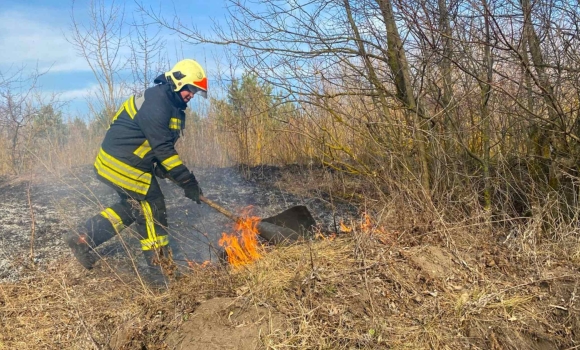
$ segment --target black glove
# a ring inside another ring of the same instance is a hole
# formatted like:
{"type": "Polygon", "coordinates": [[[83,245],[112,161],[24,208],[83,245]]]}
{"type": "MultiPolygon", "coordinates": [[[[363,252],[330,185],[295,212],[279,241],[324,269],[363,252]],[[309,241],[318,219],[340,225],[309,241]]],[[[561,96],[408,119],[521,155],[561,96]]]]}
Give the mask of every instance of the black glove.
{"type": "Polygon", "coordinates": [[[201,204],[200,197],[203,193],[197,181],[193,175],[194,174],[191,174],[191,178],[185,183],[181,186],[184,188],[184,193],[186,197],[194,201],[198,204],[201,204]]]}
{"type": "Polygon", "coordinates": [[[167,172],[159,165],[155,165],[154,170],[154,174],[158,177],[162,179],[165,179],[167,176],[167,172]]]}

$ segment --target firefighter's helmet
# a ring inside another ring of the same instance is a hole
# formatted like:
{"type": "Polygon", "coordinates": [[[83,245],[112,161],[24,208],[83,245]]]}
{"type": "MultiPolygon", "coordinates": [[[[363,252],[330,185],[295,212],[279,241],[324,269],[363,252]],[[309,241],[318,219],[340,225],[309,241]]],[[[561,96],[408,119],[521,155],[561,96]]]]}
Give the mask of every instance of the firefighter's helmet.
{"type": "Polygon", "coordinates": [[[168,82],[172,85],[173,89],[177,92],[185,88],[206,98],[207,98],[207,91],[208,85],[207,78],[203,69],[199,63],[192,59],[185,59],[176,63],[172,69],[164,74],[168,82]]]}

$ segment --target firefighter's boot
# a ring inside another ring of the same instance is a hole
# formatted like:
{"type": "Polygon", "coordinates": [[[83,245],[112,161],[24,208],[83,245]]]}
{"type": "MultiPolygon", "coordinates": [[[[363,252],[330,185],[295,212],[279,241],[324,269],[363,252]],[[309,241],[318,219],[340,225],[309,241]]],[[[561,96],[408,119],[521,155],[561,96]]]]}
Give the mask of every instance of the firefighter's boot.
{"type": "Polygon", "coordinates": [[[102,214],[108,211],[104,211],[103,213],[96,215],[88,220],[80,233],[73,232],[66,237],[66,241],[68,245],[72,250],[75,257],[86,269],[92,269],[93,266],[98,259],[96,254],[93,250],[98,246],[112,238],[116,233],[115,228],[109,219],[102,214]]]}
{"type": "Polygon", "coordinates": [[[89,242],[90,239],[87,234],[70,233],[66,238],[66,243],[71,249],[75,257],[84,268],[91,270],[96,260],[89,242]]]}
{"type": "Polygon", "coordinates": [[[162,253],[155,250],[147,250],[143,252],[146,262],[148,266],[144,278],[147,283],[152,287],[158,288],[162,288],[167,287],[167,280],[163,272],[163,270],[160,264],[160,256],[162,253]]]}

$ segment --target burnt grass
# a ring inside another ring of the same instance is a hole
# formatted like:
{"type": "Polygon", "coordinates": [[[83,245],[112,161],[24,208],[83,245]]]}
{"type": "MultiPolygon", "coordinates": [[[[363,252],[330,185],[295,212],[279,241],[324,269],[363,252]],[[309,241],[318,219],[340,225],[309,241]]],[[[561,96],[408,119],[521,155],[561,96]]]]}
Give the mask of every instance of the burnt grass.
{"type": "MultiPolygon", "coordinates": [[[[15,178],[7,177],[0,179],[0,261],[0,281],[15,281],[32,268],[40,268],[59,258],[71,256],[64,242],[65,235],[71,231],[78,231],[87,219],[117,201],[118,197],[114,191],[96,179],[91,166],[87,166],[61,174],[49,174],[15,178]]],[[[296,177],[297,188],[304,179],[302,167],[292,166],[282,168],[271,166],[198,169],[195,172],[205,196],[237,214],[246,214],[263,218],[274,215],[294,205],[306,205],[317,222],[317,231],[323,234],[338,231],[338,223],[342,220],[349,220],[357,215],[357,207],[346,202],[332,203],[327,193],[320,193],[316,196],[294,194],[280,188],[278,182],[283,176],[289,178],[296,177]]],[[[158,179],[166,200],[170,237],[170,245],[175,262],[179,265],[187,265],[187,261],[201,263],[207,260],[216,262],[223,251],[217,243],[223,232],[232,233],[233,222],[204,204],[199,205],[186,198],[179,187],[167,180],[158,179]]],[[[97,252],[106,260],[114,261],[119,266],[126,264],[130,254],[137,257],[138,265],[144,268],[144,261],[140,256],[138,235],[130,228],[123,231],[122,235],[125,245],[117,236],[98,248],[97,252]]]]}

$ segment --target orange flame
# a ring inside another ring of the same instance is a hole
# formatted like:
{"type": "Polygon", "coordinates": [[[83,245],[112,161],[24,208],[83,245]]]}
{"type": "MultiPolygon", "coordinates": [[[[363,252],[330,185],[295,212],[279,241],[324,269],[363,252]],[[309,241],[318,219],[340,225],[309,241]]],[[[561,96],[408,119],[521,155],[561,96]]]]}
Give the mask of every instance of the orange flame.
{"type": "Polygon", "coordinates": [[[371,217],[365,212],[364,211],[362,215],[363,217],[359,226],[361,230],[372,230],[374,224],[371,220],[371,217]]]}
{"type": "Polygon", "coordinates": [[[185,259],[187,263],[189,268],[192,269],[201,268],[205,268],[211,265],[211,261],[207,260],[200,264],[192,260],[185,259]]]}
{"type": "Polygon", "coordinates": [[[377,238],[381,243],[386,245],[395,244],[395,236],[399,236],[400,232],[391,230],[387,230],[386,228],[377,224],[367,212],[363,212],[359,221],[358,224],[353,224],[353,226],[347,226],[344,222],[340,221],[340,228],[341,232],[348,233],[352,232],[355,228],[359,231],[365,233],[370,234],[377,238]]]}
{"type": "Polygon", "coordinates": [[[219,241],[219,245],[225,248],[228,258],[228,262],[235,267],[239,267],[247,264],[259,259],[262,255],[262,248],[257,238],[258,234],[257,226],[260,220],[258,217],[247,217],[249,218],[241,219],[236,223],[235,228],[236,233],[232,234],[223,233],[222,237],[219,241]]]}
{"type": "Polygon", "coordinates": [[[340,224],[340,228],[342,232],[344,232],[348,233],[352,232],[352,228],[345,225],[343,221],[341,220],[340,224]]]}

